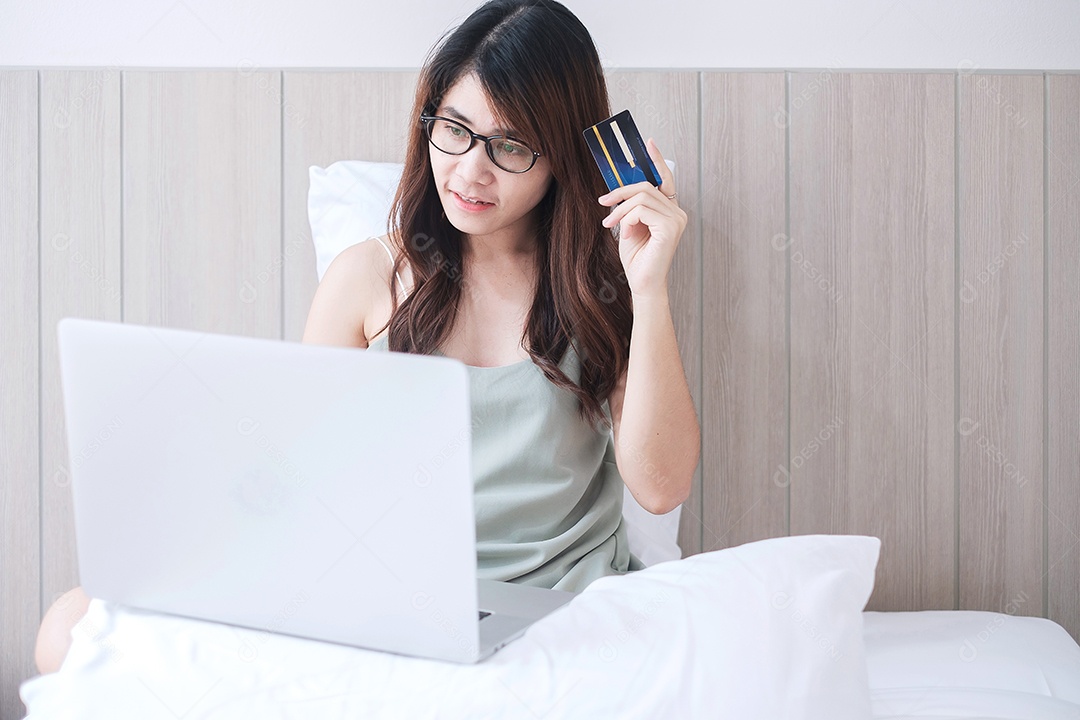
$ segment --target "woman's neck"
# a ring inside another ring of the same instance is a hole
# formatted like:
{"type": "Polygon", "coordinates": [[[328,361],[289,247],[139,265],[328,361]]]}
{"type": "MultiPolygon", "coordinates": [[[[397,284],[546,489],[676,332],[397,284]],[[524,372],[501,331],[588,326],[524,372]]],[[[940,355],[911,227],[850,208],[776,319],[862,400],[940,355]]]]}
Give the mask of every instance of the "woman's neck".
{"type": "Polygon", "coordinates": [[[530,214],[510,225],[490,234],[478,236],[461,233],[461,249],[464,262],[481,268],[497,269],[519,266],[534,259],[538,248],[538,225],[534,214],[530,214]]]}
{"type": "Polygon", "coordinates": [[[470,251],[467,245],[463,247],[464,279],[474,292],[479,292],[478,299],[487,298],[484,302],[498,298],[505,300],[511,298],[523,302],[530,301],[535,288],[538,272],[538,259],[537,246],[530,249],[515,248],[510,251],[503,248],[493,250],[490,246],[470,251]]]}

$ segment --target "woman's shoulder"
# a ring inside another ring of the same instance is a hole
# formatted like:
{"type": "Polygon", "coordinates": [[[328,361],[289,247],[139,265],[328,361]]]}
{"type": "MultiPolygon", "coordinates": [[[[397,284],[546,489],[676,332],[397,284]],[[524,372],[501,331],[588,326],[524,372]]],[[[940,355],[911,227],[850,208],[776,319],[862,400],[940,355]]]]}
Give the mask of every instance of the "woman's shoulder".
{"type": "MultiPolygon", "coordinates": [[[[366,347],[368,343],[367,333],[373,312],[381,306],[383,294],[388,294],[389,260],[376,238],[370,238],[342,249],[330,263],[317,287],[305,331],[305,339],[317,342],[321,339],[329,344],[345,344],[366,347]]],[[[381,241],[388,242],[385,235],[381,241]]]]}
{"type": "MultiPolygon", "coordinates": [[[[388,305],[390,300],[390,285],[395,259],[402,255],[402,250],[389,233],[381,236],[374,236],[363,244],[368,245],[371,252],[378,256],[369,258],[371,267],[377,272],[380,292],[384,294],[388,305]]],[[[402,261],[397,269],[398,277],[398,285],[397,289],[399,296],[404,297],[411,291],[412,277],[406,256],[402,261]]]]}

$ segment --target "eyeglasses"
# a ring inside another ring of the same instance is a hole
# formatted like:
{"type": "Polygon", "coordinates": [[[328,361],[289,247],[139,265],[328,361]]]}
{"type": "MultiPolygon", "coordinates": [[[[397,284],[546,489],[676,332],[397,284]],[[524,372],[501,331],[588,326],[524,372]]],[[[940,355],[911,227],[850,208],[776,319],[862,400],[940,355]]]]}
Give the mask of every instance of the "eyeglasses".
{"type": "Polygon", "coordinates": [[[453,155],[461,155],[469,151],[477,139],[485,143],[488,156],[500,168],[511,173],[523,173],[531,169],[540,154],[532,150],[517,139],[502,135],[490,136],[479,135],[458,121],[438,116],[421,115],[419,121],[424,124],[427,136],[432,145],[442,152],[453,155]]]}

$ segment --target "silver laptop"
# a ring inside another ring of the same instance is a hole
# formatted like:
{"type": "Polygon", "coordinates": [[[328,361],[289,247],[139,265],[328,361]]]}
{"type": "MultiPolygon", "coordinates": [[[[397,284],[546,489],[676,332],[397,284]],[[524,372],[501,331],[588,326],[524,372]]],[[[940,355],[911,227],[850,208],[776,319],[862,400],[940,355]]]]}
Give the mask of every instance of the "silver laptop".
{"type": "Polygon", "coordinates": [[[57,324],[80,579],[88,596],[136,607],[254,629],[415,656],[465,663],[480,661],[521,635],[532,623],[573,599],[575,593],[478,579],[471,467],[471,419],[467,366],[452,358],[342,348],[66,317],[57,324]]]}

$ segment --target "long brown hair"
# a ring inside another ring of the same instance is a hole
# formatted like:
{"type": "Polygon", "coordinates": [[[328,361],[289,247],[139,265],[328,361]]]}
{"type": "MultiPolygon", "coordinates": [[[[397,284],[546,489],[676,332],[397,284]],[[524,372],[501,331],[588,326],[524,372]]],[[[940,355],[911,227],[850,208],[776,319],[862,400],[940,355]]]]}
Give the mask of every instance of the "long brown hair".
{"type": "Polygon", "coordinates": [[[567,8],[554,0],[489,0],[431,49],[419,76],[410,122],[405,166],[388,218],[391,242],[399,249],[391,276],[392,313],[389,321],[388,350],[430,355],[452,330],[462,293],[461,233],[446,219],[434,180],[421,115],[435,112],[446,92],[462,77],[475,73],[503,127],[517,128],[519,138],[549,160],[554,179],[538,206],[538,278],[524,334],[531,359],[551,382],[578,395],[580,417],[595,428],[598,422],[611,428],[601,406],[628,365],[633,316],[630,292],[619,256],[616,235],[601,224],[609,210],[595,200],[607,191],[582,134],[584,129],[612,115],[600,60],[589,32],[567,8]],[[582,365],[579,387],[558,366],[572,341],[582,365]],[[399,306],[396,273],[406,259],[414,279],[414,290],[399,306]]]}

